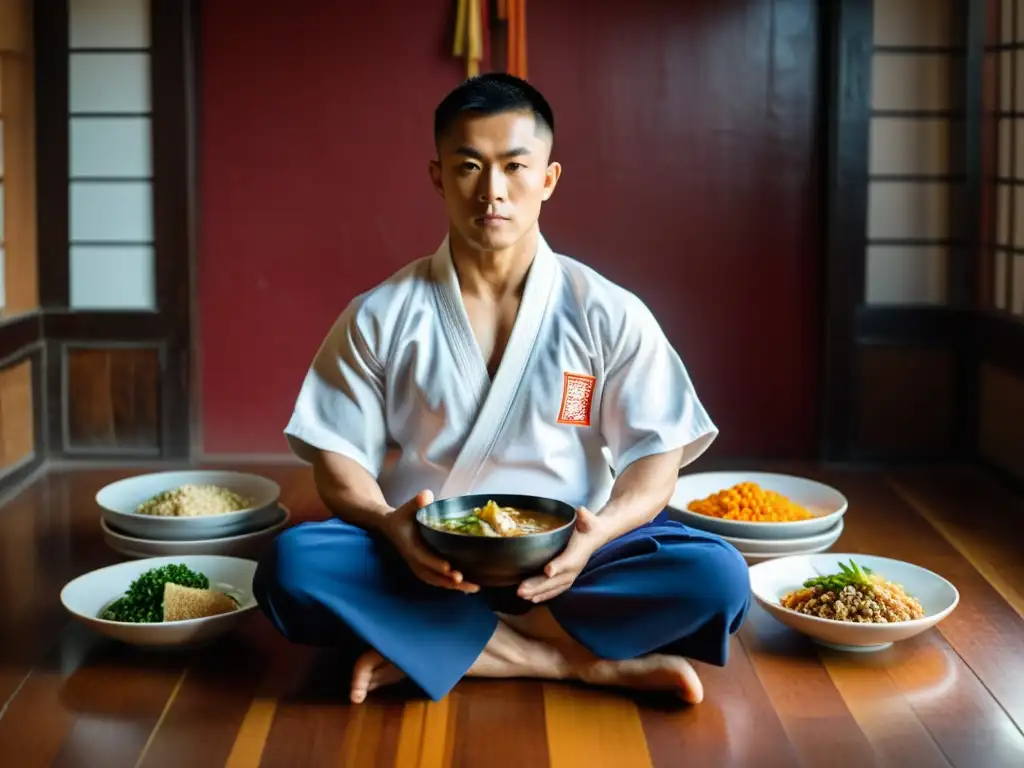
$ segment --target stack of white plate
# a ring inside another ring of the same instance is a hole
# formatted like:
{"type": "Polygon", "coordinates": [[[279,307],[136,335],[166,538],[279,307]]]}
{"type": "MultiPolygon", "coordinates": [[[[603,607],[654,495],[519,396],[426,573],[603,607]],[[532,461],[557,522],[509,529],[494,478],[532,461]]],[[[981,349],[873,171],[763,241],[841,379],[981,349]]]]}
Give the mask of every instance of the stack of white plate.
{"type": "Polygon", "coordinates": [[[777,558],[826,552],[840,537],[844,528],[843,518],[848,506],[846,498],[835,489],[816,481],[790,475],[761,472],[741,472],[731,471],[682,475],[677,482],[676,490],[669,504],[670,516],[690,527],[714,533],[736,547],[750,564],[777,558]],[[689,504],[743,482],[755,483],[765,490],[775,491],[808,510],[812,515],[811,519],[789,522],[753,522],[721,519],[689,511],[689,504]]]}
{"type": "Polygon", "coordinates": [[[195,470],[144,474],[120,480],[101,489],[95,498],[102,510],[101,527],[104,539],[111,548],[126,556],[136,558],[195,555],[214,555],[258,558],[272,539],[289,524],[290,512],[279,500],[280,488],[274,481],[254,474],[223,470],[195,470]],[[253,500],[252,507],[228,513],[189,517],[169,517],[141,514],[136,511],[141,504],[158,494],[187,484],[212,485],[231,490],[253,500]]]}

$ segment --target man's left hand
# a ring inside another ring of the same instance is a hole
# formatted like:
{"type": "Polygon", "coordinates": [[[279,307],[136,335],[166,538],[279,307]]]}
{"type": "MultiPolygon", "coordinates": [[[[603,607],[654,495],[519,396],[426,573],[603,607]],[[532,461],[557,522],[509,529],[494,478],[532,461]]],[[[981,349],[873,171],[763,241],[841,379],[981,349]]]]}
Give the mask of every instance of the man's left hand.
{"type": "Polygon", "coordinates": [[[518,596],[535,604],[552,599],[566,590],[572,585],[595,551],[604,543],[601,519],[583,506],[577,509],[576,527],[565,550],[545,566],[544,574],[525,580],[518,589],[518,596]]]}

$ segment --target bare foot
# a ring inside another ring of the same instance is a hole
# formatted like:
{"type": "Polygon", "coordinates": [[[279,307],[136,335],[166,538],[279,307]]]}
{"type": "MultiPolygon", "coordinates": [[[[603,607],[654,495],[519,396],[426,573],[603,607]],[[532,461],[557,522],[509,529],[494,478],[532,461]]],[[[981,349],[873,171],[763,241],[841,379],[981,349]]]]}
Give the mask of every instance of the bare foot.
{"type": "Polygon", "coordinates": [[[370,649],[363,653],[355,663],[352,674],[350,700],[354,703],[362,703],[369,692],[383,686],[395,683],[405,678],[405,674],[399,669],[384,659],[376,650],[370,649]]]}
{"type": "Polygon", "coordinates": [[[579,677],[584,682],[597,685],[617,686],[640,690],[672,691],[690,704],[699,704],[703,698],[703,686],[693,667],[681,657],[653,654],[641,658],[618,661],[601,660],[595,662],[580,670],[579,677]]]}
{"type": "Polygon", "coordinates": [[[621,661],[601,660],[569,636],[544,606],[521,616],[502,616],[502,621],[520,635],[557,650],[573,670],[569,675],[589,684],[624,687],[641,690],[661,690],[673,692],[689,703],[698,704],[703,700],[703,686],[693,667],[683,657],[655,654],[644,657],[621,661]]]}

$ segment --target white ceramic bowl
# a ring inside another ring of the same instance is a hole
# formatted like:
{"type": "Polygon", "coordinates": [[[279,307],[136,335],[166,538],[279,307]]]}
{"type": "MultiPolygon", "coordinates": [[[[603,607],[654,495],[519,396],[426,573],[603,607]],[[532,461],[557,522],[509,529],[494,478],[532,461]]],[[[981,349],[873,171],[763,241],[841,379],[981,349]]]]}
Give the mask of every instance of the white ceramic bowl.
{"type": "Polygon", "coordinates": [[[76,619],[100,634],[133,645],[162,647],[185,646],[211,641],[232,630],[247,613],[257,606],[252,590],[252,583],[257,563],[251,560],[217,556],[186,556],[142,559],[123,562],[86,573],[67,583],[61,591],[61,601],[67,611],[76,619]],[[208,576],[210,587],[231,594],[241,604],[237,611],[210,617],[163,623],[126,623],[105,620],[97,617],[109,604],[123,595],[134,579],[150,569],[173,563],[179,563],[208,576]]]}
{"type": "Polygon", "coordinates": [[[112,529],[105,520],[101,520],[101,529],[105,543],[115,551],[128,557],[141,558],[194,555],[220,555],[225,556],[259,558],[273,539],[289,524],[291,513],[285,506],[278,505],[278,519],[268,527],[236,535],[203,540],[174,541],[143,539],[126,535],[112,529]]]}
{"type": "Polygon", "coordinates": [[[749,570],[752,590],[756,602],[781,623],[807,636],[822,645],[840,650],[867,651],[881,650],[898,641],[912,637],[932,627],[951,613],[960,600],[958,590],[946,579],[921,567],[897,560],[861,554],[827,553],[774,559],[751,566],[749,570]],[[905,591],[919,601],[925,613],[925,618],[889,624],[860,624],[813,617],[782,607],[779,601],[786,594],[801,587],[806,579],[838,572],[840,562],[848,564],[851,559],[862,567],[868,567],[884,579],[901,585],[905,591]]]}
{"type": "Polygon", "coordinates": [[[273,524],[280,513],[276,505],[281,489],[276,482],[255,474],[223,470],[195,470],[151,473],[130,477],[105,486],[96,494],[96,501],[103,511],[103,518],[112,529],[131,536],[145,539],[174,541],[203,540],[234,535],[260,529],[273,524]],[[198,517],[164,517],[140,514],[135,511],[139,505],[161,492],[174,489],[187,484],[214,485],[232,490],[254,500],[250,508],[223,514],[198,517]]]}
{"type": "Polygon", "coordinates": [[[846,512],[848,504],[846,498],[837,490],[819,482],[804,478],[778,473],[724,471],[683,475],[677,480],[676,489],[669,503],[670,516],[691,527],[734,538],[759,539],[793,539],[821,534],[833,527],[846,512]],[[790,522],[756,522],[725,520],[688,511],[689,504],[742,482],[752,482],[767,490],[775,491],[807,509],[814,516],[810,519],[790,522]]]}
{"type": "Polygon", "coordinates": [[[805,555],[809,555],[827,552],[831,546],[831,544],[820,545],[820,546],[780,553],[766,553],[756,554],[741,552],[748,565],[756,564],[770,560],[805,555]]]}
{"type": "Polygon", "coordinates": [[[752,539],[721,536],[723,540],[731,544],[745,555],[770,556],[776,557],[811,553],[822,551],[830,547],[840,538],[844,529],[844,523],[841,518],[838,523],[822,533],[809,536],[791,539],[752,539]]]}

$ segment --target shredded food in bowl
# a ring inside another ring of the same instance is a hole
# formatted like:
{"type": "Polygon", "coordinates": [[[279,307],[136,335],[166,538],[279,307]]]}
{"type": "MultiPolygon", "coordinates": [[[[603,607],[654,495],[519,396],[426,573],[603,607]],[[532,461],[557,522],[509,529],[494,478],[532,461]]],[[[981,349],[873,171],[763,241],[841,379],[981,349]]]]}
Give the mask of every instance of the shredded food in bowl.
{"type": "Polygon", "coordinates": [[[135,512],[145,515],[165,517],[201,517],[228,513],[248,508],[253,505],[254,501],[229,489],[214,485],[187,484],[177,488],[159,493],[138,506],[135,512]]]}
{"type": "Polygon", "coordinates": [[[783,607],[814,617],[854,623],[894,623],[923,618],[925,613],[918,600],[905,592],[902,586],[885,580],[867,568],[862,568],[851,560],[850,566],[840,563],[840,573],[807,580],[802,588],[786,594],[779,602],[783,607]]]}

